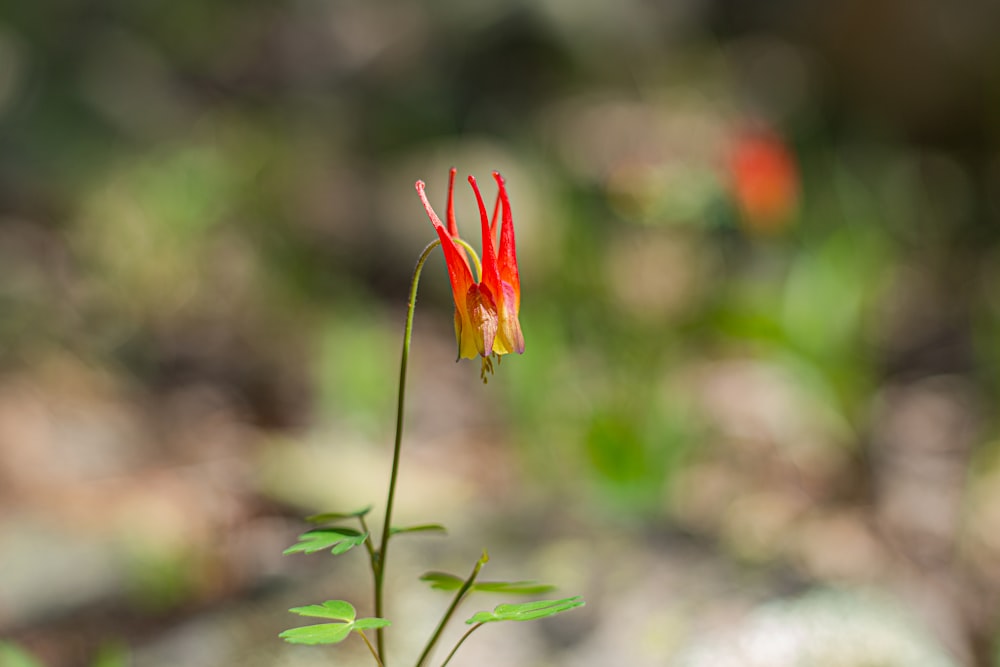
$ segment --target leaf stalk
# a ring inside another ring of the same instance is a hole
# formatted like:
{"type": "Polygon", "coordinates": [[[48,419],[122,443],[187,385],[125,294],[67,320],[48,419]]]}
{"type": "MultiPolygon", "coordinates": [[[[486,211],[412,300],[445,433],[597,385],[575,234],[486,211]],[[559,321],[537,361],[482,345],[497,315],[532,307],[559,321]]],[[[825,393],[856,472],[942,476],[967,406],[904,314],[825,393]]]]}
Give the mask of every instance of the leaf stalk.
{"type": "Polygon", "coordinates": [[[457,592],[451,603],[428,642],[416,664],[416,667],[423,667],[432,650],[438,641],[445,627],[466,595],[471,589],[482,568],[488,560],[488,555],[484,550],[483,554],[477,562],[469,576],[457,592]]]}

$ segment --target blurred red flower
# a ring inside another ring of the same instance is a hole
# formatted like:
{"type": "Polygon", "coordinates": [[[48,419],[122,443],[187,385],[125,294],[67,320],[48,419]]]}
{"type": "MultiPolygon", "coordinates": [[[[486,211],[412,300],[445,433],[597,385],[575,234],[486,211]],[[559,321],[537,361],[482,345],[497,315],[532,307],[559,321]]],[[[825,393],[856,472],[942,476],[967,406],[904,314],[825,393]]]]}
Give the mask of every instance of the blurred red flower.
{"type": "Polygon", "coordinates": [[[780,231],[789,225],[798,207],[799,193],[799,177],[797,164],[782,138],[773,132],[760,130],[739,136],[729,157],[729,169],[733,196],[740,211],[742,221],[750,231],[760,233],[772,233],[780,231]]]}

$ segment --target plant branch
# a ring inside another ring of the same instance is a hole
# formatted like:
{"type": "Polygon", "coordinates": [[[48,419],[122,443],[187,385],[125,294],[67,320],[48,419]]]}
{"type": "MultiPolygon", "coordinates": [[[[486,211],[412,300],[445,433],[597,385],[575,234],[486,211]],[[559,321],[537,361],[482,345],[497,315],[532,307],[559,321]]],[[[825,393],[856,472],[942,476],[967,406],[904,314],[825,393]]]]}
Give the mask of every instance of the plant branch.
{"type": "Polygon", "coordinates": [[[480,571],[488,560],[488,554],[484,551],[482,556],[477,562],[470,575],[457,592],[451,604],[445,613],[427,644],[415,667],[423,667],[423,666],[440,637],[445,627],[460,604],[473,585],[480,571]]]}
{"type": "MultiPolygon", "coordinates": [[[[440,240],[435,240],[424,249],[416,263],[410,288],[400,367],[394,447],[383,529],[379,548],[373,559],[375,610],[375,617],[384,618],[384,585],[387,554],[391,528],[391,521],[399,469],[404,413],[407,369],[418,283],[423,266],[431,252],[440,244],[440,240]]],[[[376,635],[378,654],[384,664],[386,656],[383,628],[377,628],[376,635]]]]}
{"type": "Polygon", "coordinates": [[[358,633],[370,651],[378,666],[379,667],[384,667],[383,663],[380,659],[375,649],[367,637],[364,632],[359,630],[358,633]]]}
{"type": "Polygon", "coordinates": [[[440,667],[446,667],[459,648],[472,633],[483,625],[483,623],[477,623],[471,627],[468,631],[463,634],[440,667]]]}

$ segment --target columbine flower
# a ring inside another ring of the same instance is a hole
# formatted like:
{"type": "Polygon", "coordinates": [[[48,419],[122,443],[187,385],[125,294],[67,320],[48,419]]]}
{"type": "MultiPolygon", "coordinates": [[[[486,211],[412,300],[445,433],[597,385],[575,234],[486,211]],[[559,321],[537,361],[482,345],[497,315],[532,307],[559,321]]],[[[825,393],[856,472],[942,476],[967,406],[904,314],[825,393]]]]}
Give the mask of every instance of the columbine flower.
{"type": "Polygon", "coordinates": [[[520,299],[520,290],[512,215],[503,179],[497,171],[492,174],[500,189],[491,222],[475,178],[469,175],[468,180],[474,191],[480,212],[482,233],[482,261],[469,249],[478,273],[478,281],[474,278],[466,254],[466,246],[459,238],[454,211],[453,193],[456,170],[451,169],[449,181],[446,228],[429,203],[423,181],[416,181],[416,189],[441,241],[456,305],[455,326],[459,359],[482,357],[482,377],[485,383],[487,371],[493,372],[492,356],[499,362],[500,356],[513,352],[524,353],[524,342],[518,318],[520,299]],[[498,254],[494,246],[498,212],[503,212],[498,254]]]}
{"type": "Polygon", "coordinates": [[[791,222],[798,205],[799,185],[798,170],[793,156],[780,136],[771,131],[762,130],[740,136],[730,157],[730,168],[734,195],[742,214],[741,219],[753,233],[772,233],[781,231],[791,222]]]}

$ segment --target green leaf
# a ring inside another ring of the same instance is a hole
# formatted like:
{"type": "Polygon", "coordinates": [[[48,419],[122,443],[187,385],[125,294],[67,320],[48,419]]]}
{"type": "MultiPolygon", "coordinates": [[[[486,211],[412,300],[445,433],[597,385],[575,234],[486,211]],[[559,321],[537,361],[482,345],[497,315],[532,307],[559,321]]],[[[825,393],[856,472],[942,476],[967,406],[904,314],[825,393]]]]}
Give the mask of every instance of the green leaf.
{"type": "Polygon", "coordinates": [[[387,620],[379,618],[367,618],[355,620],[357,611],[350,603],[340,600],[328,600],[321,604],[292,608],[290,612],[305,616],[330,619],[342,622],[311,625],[286,630],[278,636],[291,643],[310,644],[332,644],[341,642],[354,630],[361,631],[365,629],[385,627],[390,624],[387,620]]]}
{"type": "Polygon", "coordinates": [[[437,524],[423,524],[407,527],[392,527],[389,534],[396,535],[394,534],[421,532],[435,532],[446,533],[446,529],[443,525],[437,524]]]}
{"type": "Polygon", "coordinates": [[[286,555],[299,552],[310,554],[330,548],[333,555],[339,555],[363,543],[369,534],[363,533],[354,529],[342,527],[324,528],[311,530],[299,536],[300,541],[282,552],[286,555]]]}
{"type": "Polygon", "coordinates": [[[356,610],[350,603],[340,600],[329,600],[317,605],[311,605],[289,609],[290,612],[304,616],[332,619],[337,620],[351,622],[355,620],[356,616],[356,610]]]}
{"type": "MultiPolygon", "coordinates": [[[[555,590],[555,586],[544,584],[539,584],[533,581],[518,581],[514,582],[479,582],[472,585],[471,591],[496,593],[533,595],[545,593],[555,590]]],[[[428,572],[421,576],[419,580],[429,582],[432,588],[436,590],[449,591],[457,590],[464,584],[464,580],[454,575],[440,572],[428,572]]]]}
{"type": "Polygon", "coordinates": [[[575,596],[558,600],[546,600],[516,604],[500,604],[491,612],[479,612],[465,622],[471,624],[504,621],[525,621],[538,619],[554,615],[586,604],[580,596],[575,596]]]}
{"type": "Polygon", "coordinates": [[[518,581],[514,582],[480,582],[473,585],[472,591],[513,594],[536,595],[553,591],[557,588],[554,585],[542,584],[532,581],[518,581]]]}
{"type": "Polygon", "coordinates": [[[432,589],[446,591],[458,590],[463,584],[464,580],[455,575],[441,572],[429,572],[424,574],[420,578],[421,581],[429,582],[432,589]]]}
{"type": "Polygon", "coordinates": [[[0,667],[43,667],[40,662],[14,644],[8,642],[0,641],[0,667]]]}
{"type": "Polygon", "coordinates": [[[361,509],[352,512],[344,513],[333,512],[316,514],[308,517],[304,520],[311,523],[326,523],[339,520],[351,518],[356,518],[364,516],[374,508],[370,505],[361,509]]]}
{"type": "Polygon", "coordinates": [[[279,634],[279,637],[290,643],[307,644],[334,644],[342,641],[349,636],[354,627],[354,622],[347,623],[334,623],[311,625],[286,630],[279,634]]]}
{"type": "MultiPolygon", "coordinates": [[[[111,642],[102,646],[91,664],[91,667],[126,667],[130,662],[128,649],[123,643],[115,642],[111,642]]],[[[4,664],[0,661],[0,665],[4,664]]]]}
{"type": "Polygon", "coordinates": [[[385,627],[391,625],[391,622],[386,619],[372,617],[372,618],[357,619],[354,623],[354,629],[359,631],[361,630],[385,627]]]}

